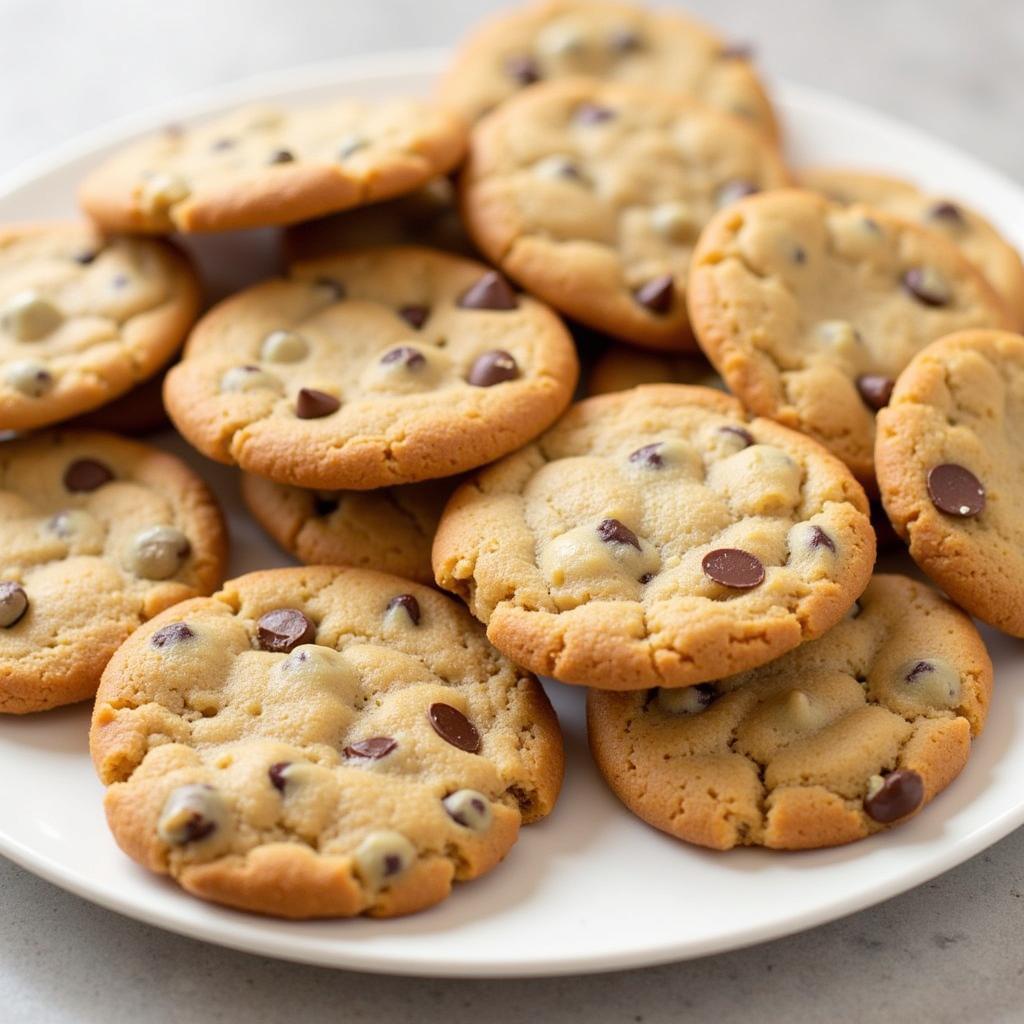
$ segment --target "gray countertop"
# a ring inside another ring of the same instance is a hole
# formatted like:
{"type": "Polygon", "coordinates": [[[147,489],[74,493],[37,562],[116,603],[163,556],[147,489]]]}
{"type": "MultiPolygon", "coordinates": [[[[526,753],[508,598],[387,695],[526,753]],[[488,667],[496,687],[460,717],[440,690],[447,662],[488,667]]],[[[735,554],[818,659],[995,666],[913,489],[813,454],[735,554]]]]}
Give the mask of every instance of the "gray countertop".
{"type": "MultiPolygon", "coordinates": [[[[586,1021],[590,1024],[652,1024],[683,1019],[812,1021],[925,1020],[930,1022],[1021,1019],[1024,969],[1024,829],[961,867],[878,907],[792,938],[700,961],[605,976],[528,981],[438,981],[384,978],[287,964],[213,947],[151,928],[93,906],[0,859],[0,1019],[7,1021],[146,1022],[326,1020],[486,1022],[586,1021]]],[[[184,0],[162,5],[121,0],[3,0],[0,45],[6,84],[0,104],[0,172],[104,121],[209,85],[281,67],[383,49],[445,45],[494,0],[184,0]]],[[[836,92],[905,118],[1024,180],[1023,10],[1019,0],[817,0],[693,0],[687,6],[737,40],[755,42],[763,70],[836,92]]]]}

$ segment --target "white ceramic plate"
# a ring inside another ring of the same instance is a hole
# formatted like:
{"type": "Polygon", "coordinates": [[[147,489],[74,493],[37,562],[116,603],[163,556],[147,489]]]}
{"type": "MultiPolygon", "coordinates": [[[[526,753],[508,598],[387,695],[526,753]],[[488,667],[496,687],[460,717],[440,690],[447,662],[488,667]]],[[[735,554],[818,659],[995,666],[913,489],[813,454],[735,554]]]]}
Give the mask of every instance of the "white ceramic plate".
{"type": "MultiPolygon", "coordinates": [[[[402,920],[295,923],[268,920],[204,904],[136,866],[118,851],[103,822],[101,795],[87,755],[88,707],[82,706],[30,717],[0,719],[0,778],[5,779],[0,851],[37,874],[81,896],[141,920],[205,940],[271,956],[340,967],[402,974],[507,976],[576,973],[644,965],[714,953],[808,928],[903,892],[966,860],[1024,822],[1024,655],[1019,644],[988,631],[986,635],[996,664],[996,693],[986,733],[961,778],[910,824],[846,848],[795,855],[748,849],[716,854],[676,842],[632,818],[605,789],[586,752],[582,691],[549,684],[567,738],[568,775],[560,803],[550,820],[526,830],[505,863],[488,877],[462,887],[435,909],[402,920]]],[[[1019,246],[1024,246],[1024,192],[976,161],[903,125],[845,102],[795,86],[776,90],[793,162],[876,165],[963,198],[990,215],[1019,246]]],[[[228,88],[118,126],[45,157],[0,183],[0,222],[73,213],[75,188],[84,171],[111,147],[134,133],[254,99],[315,99],[341,90],[367,95],[425,91],[441,61],[441,54],[399,54],[292,72],[228,88]]],[[[198,469],[218,492],[230,515],[234,554],[231,574],[289,563],[241,512],[234,471],[206,462],[172,437],[165,442],[198,469]]],[[[263,275],[273,259],[273,232],[206,241],[200,254],[219,291],[263,275]]]]}

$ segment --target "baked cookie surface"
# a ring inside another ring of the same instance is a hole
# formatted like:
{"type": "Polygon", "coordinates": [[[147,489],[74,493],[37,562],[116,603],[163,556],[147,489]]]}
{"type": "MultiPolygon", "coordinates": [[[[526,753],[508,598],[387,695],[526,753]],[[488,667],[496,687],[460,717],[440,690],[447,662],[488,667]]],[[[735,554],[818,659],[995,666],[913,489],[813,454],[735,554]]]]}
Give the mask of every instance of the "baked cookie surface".
{"type": "Polygon", "coordinates": [[[517,96],[475,127],[460,186],[464,220],[474,241],[485,255],[540,298],[582,323],[641,346],[664,349],[693,349],[685,302],[686,276],[697,235],[716,210],[743,195],[788,184],[788,177],[776,147],[743,124],[682,97],[630,85],[571,78],[538,85],[517,96]]]}
{"type": "Polygon", "coordinates": [[[800,173],[801,182],[805,187],[821,193],[838,202],[866,204],[923,225],[948,237],[983,274],[999,296],[1010,315],[1015,329],[1024,328],[1024,267],[1020,255],[986,218],[958,201],[925,192],[905,180],[878,174],[830,168],[813,168],[800,173]]]}
{"type": "Polygon", "coordinates": [[[633,347],[612,343],[595,360],[587,377],[587,395],[597,395],[626,390],[640,385],[659,383],[676,383],[709,387],[725,390],[724,383],[711,365],[697,353],[681,354],[646,352],[633,347]]]}
{"type": "Polygon", "coordinates": [[[572,75],[632,83],[690,96],[712,108],[738,118],[770,137],[778,131],[769,101],[746,52],[741,48],[728,46],[705,27],[677,13],[604,0],[540,0],[498,15],[481,26],[465,41],[440,85],[440,102],[472,122],[529,84],[572,75]]]}
{"type": "Polygon", "coordinates": [[[156,373],[175,353],[199,312],[200,290],[195,273],[184,255],[161,241],[126,237],[104,238],[86,223],[56,222],[0,227],[0,430],[28,430],[59,422],[109,403],[156,373]]]}
{"type": "Polygon", "coordinates": [[[921,569],[968,612],[1015,636],[1024,636],[1024,523],[1016,490],[1024,472],[1024,336],[999,331],[966,331],[938,340],[919,353],[899,377],[890,406],[879,414],[876,459],[882,501],[893,525],[921,569]]]}
{"type": "Polygon", "coordinates": [[[112,660],[98,694],[90,740],[94,764],[105,785],[107,818],[118,844],[134,859],[204,899],[284,917],[389,916],[416,911],[446,897],[454,881],[474,878],[495,866],[514,844],[520,823],[535,821],[550,812],[560,787],[563,758],[558,721],[537,681],[498,655],[463,608],[437,592],[394,577],[362,570],[318,567],[255,572],[231,581],[214,597],[180,604],[137,632],[112,660]]]}
{"type": "Polygon", "coordinates": [[[948,786],[966,764],[974,738],[983,730],[991,693],[992,667],[985,646],[968,617],[928,586],[901,576],[877,575],[862,594],[853,613],[821,637],[758,669],[691,689],[628,693],[588,692],[588,734],[593,755],[608,784],[629,809],[651,825],[688,842],[717,849],[754,845],[793,850],[837,845],[860,839],[906,819],[948,786]]]}
{"type": "Polygon", "coordinates": [[[204,483],[175,456],[112,435],[81,431],[49,434],[0,443],[0,712],[25,713],[83,700],[94,694],[104,667],[119,645],[136,627],[175,602],[213,591],[222,581],[227,552],[227,536],[218,507],[204,483]]]}
{"type": "Polygon", "coordinates": [[[289,277],[261,284],[224,301],[202,319],[189,339],[184,360],[169,373],[164,395],[170,417],[189,442],[210,457],[281,482],[317,489],[370,489],[453,475],[512,451],[545,429],[569,403],[579,369],[571,338],[556,314],[530,297],[515,293],[502,277],[480,264],[431,250],[401,247],[349,252],[292,266],[289,277]]]}
{"type": "Polygon", "coordinates": [[[690,313],[699,342],[732,391],[752,411],[809,434],[843,460],[863,483],[873,488],[875,413],[888,402],[895,378],[920,349],[945,333],[973,326],[1002,327],[1008,317],[994,291],[952,243],[938,235],[873,208],[837,204],[809,191],[786,190],[742,200],[716,217],[700,237],[688,286],[690,313]]]}
{"type": "Polygon", "coordinates": [[[242,478],[242,495],[251,513],[276,542],[306,565],[350,565],[389,573],[432,585],[431,546],[441,512],[458,481],[447,479],[369,491],[313,491],[275,483],[247,473],[242,478]]]}
{"type": "Polygon", "coordinates": [[[81,206],[100,226],[108,230],[158,233],[219,231],[286,224],[385,199],[414,190],[438,174],[446,173],[464,156],[466,128],[457,117],[417,100],[394,99],[375,101],[347,98],[320,105],[290,108],[269,106],[245,107],[192,126],[176,126],[126,147],[94,170],[79,188],[81,206]]]}
{"type": "Polygon", "coordinates": [[[582,401],[539,440],[486,469],[456,492],[443,513],[432,555],[438,584],[463,596],[497,647],[518,663],[567,682],[618,690],[691,685],[758,665],[825,631],[847,611],[868,581],[876,552],[864,493],[845,467],[813,441],[767,420],[749,420],[736,400],[713,390],[675,385],[652,385],[582,401]]]}

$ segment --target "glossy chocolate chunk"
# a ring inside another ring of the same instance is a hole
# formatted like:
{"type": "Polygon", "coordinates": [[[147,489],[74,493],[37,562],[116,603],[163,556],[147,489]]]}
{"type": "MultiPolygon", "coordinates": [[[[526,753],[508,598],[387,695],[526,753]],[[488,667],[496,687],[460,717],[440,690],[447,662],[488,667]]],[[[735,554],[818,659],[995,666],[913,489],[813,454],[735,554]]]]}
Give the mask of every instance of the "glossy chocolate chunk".
{"type": "Polygon", "coordinates": [[[763,564],[756,556],[737,548],[724,548],[714,550],[705,555],[702,561],[702,568],[705,575],[716,582],[733,589],[748,589],[758,586],[765,580],[765,570],[763,564]]]}
{"type": "Polygon", "coordinates": [[[302,388],[298,394],[296,404],[296,416],[301,419],[313,419],[328,416],[340,408],[341,403],[336,397],[319,390],[307,388],[302,388]]]}
{"type": "Polygon", "coordinates": [[[448,704],[442,703],[432,703],[428,711],[428,718],[436,733],[448,743],[466,752],[475,753],[480,749],[481,741],[478,731],[462,712],[448,704]]]}
{"type": "Polygon", "coordinates": [[[399,312],[400,317],[417,330],[421,328],[429,317],[430,313],[430,308],[424,305],[411,304],[400,307],[399,312]]]}
{"type": "Polygon", "coordinates": [[[947,463],[938,465],[929,470],[927,477],[927,489],[933,505],[942,512],[961,517],[975,517],[984,510],[986,503],[985,489],[979,480],[966,468],[957,464],[947,463]]]}
{"type": "Polygon", "coordinates": [[[394,738],[387,736],[378,736],[358,741],[344,748],[345,757],[371,759],[375,760],[383,758],[397,747],[397,742],[394,738]]]}
{"type": "Polygon", "coordinates": [[[381,358],[380,362],[385,365],[400,364],[410,369],[416,369],[426,364],[426,357],[417,349],[410,346],[400,346],[387,351],[381,358]]]}
{"type": "Polygon", "coordinates": [[[898,820],[915,810],[922,804],[924,797],[924,786],[922,778],[917,772],[907,769],[900,769],[883,776],[881,786],[864,800],[864,810],[871,818],[880,823],[885,824],[898,820]]]}
{"type": "Polygon", "coordinates": [[[810,534],[809,545],[812,549],[821,548],[826,548],[835,554],[836,546],[834,540],[820,527],[812,524],[810,534]]]}
{"type": "Polygon", "coordinates": [[[25,591],[22,586],[12,581],[0,581],[0,628],[10,628],[20,621],[27,611],[29,602],[25,591]]]}
{"type": "Polygon", "coordinates": [[[480,387],[490,387],[498,384],[516,379],[518,375],[518,367],[513,355],[503,350],[493,350],[482,354],[474,361],[467,376],[467,381],[472,385],[480,387]]]}
{"type": "Polygon", "coordinates": [[[104,464],[96,460],[88,459],[80,459],[71,463],[65,472],[63,482],[66,489],[71,492],[91,492],[114,479],[114,473],[104,464]]]}
{"type": "Polygon", "coordinates": [[[516,294],[503,276],[494,271],[488,271],[463,293],[458,300],[458,306],[465,309],[505,311],[517,308],[518,302],[516,294]]]}
{"type": "Polygon", "coordinates": [[[259,619],[257,625],[257,639],[260,647],[264,650],[274,652],[289,653],[298,645],[315,642],[316,628],[312,621],[300,610],[292,608],[281,608],[266,612],[259,619]]]}
{"type": "Polygon", "coordinates": [[[597,528],[598,534],[602,541],[609,543],[627,544],[639,550],[641,549],[637,535],[620,521],[616,519],[610,518],[602,521],[597,528]]]}
{"type": "Polygon", "coordinates": [[[407,614],[414,625],[418,625],[421,618],[421,611],[418,601],[414,595],[410,594],[401,594],[391,599],[388,603],[386,610],[389,612],[398,609],[403,609],[407,614]]]}
{"type": "Polygon", "coordinates": [[[271,783],[279,792],[284,792],[286,784],[285,770],[290,766],[291,762],[283,761],[272,764],[268,770],[268,776],[271,783]]]}
{"type": "Polygon", "coordinates": [[[151,646],[158,649],[184,642],[195,637],[194,631],[184,622],[174,622],[162,627],[153,634],[150,641],[151,646]]]}
{"type": "Polygon", "coordinates": [[[665,314],[670,310],[673,304],[675,295],[675,287],[673,275],[666,274],[652,279],[634,291],[634,297],[639,304],[654,314],[665,314]]]}
{"type": "Polygon", "coordinates": [[[857,378],[856,385],[861,396],[866,405],[876,411],[888,405],[891,397],[895,382],[891,379],[882,375],[866,374],[857,378]]]}

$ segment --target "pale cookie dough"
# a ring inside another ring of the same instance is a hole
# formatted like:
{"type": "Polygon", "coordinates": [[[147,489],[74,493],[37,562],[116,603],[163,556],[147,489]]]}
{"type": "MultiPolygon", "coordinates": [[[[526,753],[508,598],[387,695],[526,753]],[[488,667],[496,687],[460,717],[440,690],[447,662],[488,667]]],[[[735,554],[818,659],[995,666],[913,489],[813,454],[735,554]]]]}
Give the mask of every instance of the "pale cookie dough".
{"type": "Polygon", "coordinates": [[[815,167],[800,174],[802,185],[841,203],[861,203],[878,208],[946,235],[983,274],[1006,306],[1016,329],[1024,328],[1024,265],[1019,254],[987,219],[958,201],[928,193],[903,180],[873,173],[815,167]]]}
{"type": "Polygon", "coordinates": [[[533,293],[580,322],[641,346],[665,349],[693,349],[685,302],[686,275],[697,236],[716,210],[751,192],[785,186],[789,177],[775,146],[741,123],[682,97],[624,84],[572,78],[530,88],[476,126],[460,184],[464,221],[480,251],[533,293]]]}
{"type": "Polygon", "coordinates": [[[699,240],[688,287],[690,314],[699,342],[734,394],[755,414],[770,417],[810,435],[843,460],[866,486],[873,488],[875,413],[888,402],[895,378],[920,349],[945,333],[973,326],[1004,327],[1008,317],[992,288],[951,242],[937,234],[870,207],[840,205],[811,192],[788,190],[745,199],[711,221],[699,240]]]}
{"type": "Polygon", "coordinates": [[[983,642],[968,617],[927,586],[902,576],[880,575],[874,578],[852,612],[826,635],[761,668],[689,689],[625,694],[589,691],[588,727],[591,750],[610,787],[632,812],[653,826],[685,841],[721,850],[743,845],[792,850],[833,846],[857,840],[906,820],[948,786],[967,763],[972,741],[984,727],[992,685],[992,666],[983,642]]]}
{"type": "Polygon", "coordinates": [[[249,474],[242,475],[242,495],[251,513],[276,542],[306,565],[347,565],[377,570],[432,585],[431,546],[441,512],[460,478],[447,479],[368,491],[315,491],[283,485],[249,474]]]}
{"type": "Polygon", "coordinates": [[[432,180],[420,189],[395,199],[349,210],[327,217],[294,225],[285,231],[284,246],[286,263],[330,255],[341,249],[362,248],[372,246],[417,244],[471,257],[477,255],[460,219],[454,185],[448,177],[441,176],[432,180]]]}
{"type": "Polygon", "coordinates": [[[876,554],[863,491],[844,466],[812,440],[764,419],[749,420],[736,400],[714,390],[678,385],[650,385],[582,401],[539,440],[483,471],[457,491],[443,513],[432,553],[437,582],[465,599],[495,645],[516,662],[566,682],[619,690],[689,685],[762,664],[828,629],[848,610],[867,583],[876,554]]]}
{"type": "Polygon", "coordinates": [[[186,439],[206,455],[276,481],[316,489],[370,489],[449,476],[483,464],[521,446],[549,426],[570,401],[579,370],[572,339],[558,317],[538,301],[515,292],[501,276],[480,264],[423,248],[384,248],[347,252],[292,266],[289,276],[253,287],[223,302],[202,319],[190,337],[183,361],[168,374],[164,397],[171,418],[186,439]]]}
{"type": "Polygon", "coordinates": [[[221,582],[227,555],[227,534],[215,499],[200,479],[175,456],[108,434],[70,430],[0,443],[0,713],[26,713],[86,699],[94,694],[104,667],[118,646],[142,623],[177,601],[213,591],[221,582]]]}
{"type": "Polygon", "coordinates": [[[1024,474],[1024,336],[996,331],[965,331],[939,340],[920,352],[899,377],[890,406],[879,414],[876,459],[881,496],[890,519],[922,570],[971,614],[1015,636],[1024,636],[1024,517],[1017,491],[1024,474]]]}
{"type": "Polygon", "coordinates": [[[603,0],[539,0],[498,15],[477,28],[463,44],[440,84],[440,102],[473,121],[532,83],[573,76],[584,76],[642,85],[689,96],[718,111],[738,118],[766,135],[775,136],[778,130],[772,109],[745,48],[728,45],[703,26],[678,13],[603,0]]]}
{"type": "Polygon", "coordinates": [[[79,197],[83,209],[105,229],[162,233],[221,231],[291,223],[401,195],[452,169],[463,158],[466,128],[459,118],[417,100],[394,99],[370,101],[350,97],[315,106],[284,108],[268,106],[243,108],[193,126],[174,126],[121,150],[91,173],[80,188],[79,197]]]}
{"type": "Polygon", "coordinates": [[[725,390],[724,384],[714,368],[699,354],[676,354],[645,352],[634,347],[612,343],[597,357],[587,377],[587,395],[596,395],[625,390],[639,385],[657,383],[678,383],[704,386],[725,390]]]}
{"type": "Polygon", "coordinates": [[[28,430],[57,423],[109,403],[156,373],[176,352],[199,311],[200,287],[189,261],[176,249],[160,241],[125,237],[105,238],[86,223],[55,222],[0,227],[0,430],[28,430]]]}
{"type": "Polygon", "coordinates": [[[539,820],[552,809],[561,783],[564,756],[557,720],[537,680],[498,655],[465,610],[434,590],[366,570],[315,567],[256,572],[231,581],[216,596],[182,603],[135,633],[110,662],[97,697],[90,740],[94,765],[108,789],[105,804],[110,829],[125,853],[154,872],[171,875],[186,891],[215,902],[281,917],[393,916],[422,909],[448,896],[454,880],[471,880],[496,866],[515,842],[520,824],[539,820]]]}

